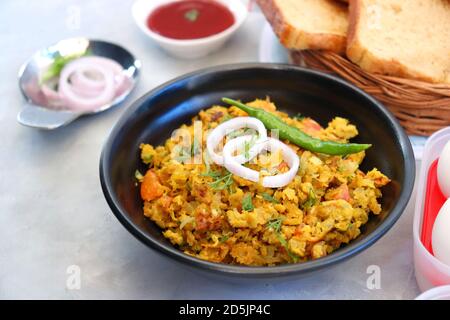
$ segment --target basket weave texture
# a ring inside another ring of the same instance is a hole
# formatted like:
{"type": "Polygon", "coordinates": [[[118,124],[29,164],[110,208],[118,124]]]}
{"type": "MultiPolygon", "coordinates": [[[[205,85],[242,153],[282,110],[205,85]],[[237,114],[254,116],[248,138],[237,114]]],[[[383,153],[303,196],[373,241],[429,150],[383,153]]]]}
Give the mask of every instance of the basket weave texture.
{"type": "Polygon", "coordinates": [[[386,105],[397,118],[408,134],[428,136],[434,132],[442,128],[450,125],[450,85],[446,84],[436,84],[391,76],[367,73],[358,66],[350,61],[346,58],[335,53],[326,51],[319,51],[306,50],[291,52],[291,58],[294,64],[303,64],[310,68],[329,73],[333,73],[355,85],[371,95],[386,105]]]}

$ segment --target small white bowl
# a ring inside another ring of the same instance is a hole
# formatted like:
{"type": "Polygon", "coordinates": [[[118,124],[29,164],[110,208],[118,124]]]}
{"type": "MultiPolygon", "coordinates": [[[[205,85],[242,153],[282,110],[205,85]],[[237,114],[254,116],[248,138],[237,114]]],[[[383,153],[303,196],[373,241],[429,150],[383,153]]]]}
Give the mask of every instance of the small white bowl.
{"type": "Polygon", "coordinates": [[[218,49],[238,30],[245,20],[249,12],[241,0],[215,0],[224,5],[233,13],[235,20],[234,24],[226,30],[214,35],[202,38],[190,40],[180,40],[168,38],[161,35],[150,30],[147,25],[147,19],[151,12],[160,6],[168,3],[182,0],[136,0],[132,7],[132,14],[137,25],[144,33],[155,41],[168,52],[177,58],[192,59],[205,56],[218,49]]]}

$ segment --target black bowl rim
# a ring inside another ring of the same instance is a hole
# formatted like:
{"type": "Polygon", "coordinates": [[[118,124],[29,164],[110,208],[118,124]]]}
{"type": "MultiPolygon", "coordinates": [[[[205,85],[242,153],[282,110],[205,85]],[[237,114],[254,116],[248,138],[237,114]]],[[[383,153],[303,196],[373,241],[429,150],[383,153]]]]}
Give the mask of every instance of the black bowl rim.
{"type": "Polygon", "coordinates": [[[364,251],[385,235],[400,217],[407,205],[413,190],[415,177],[415,162],[412,147],[408,137],[394,116],[378,101],[360,89],[338,77],[313,70],[287,64],[257,63],[240,63],[236,64],[228,64],[201,69],[175,78],[162,84],[140,97],[127,109],[113,128],[102,150],[100,158],[100,179],[103,192],[107,202],[115,216],[129,232],[146,245],[180,262],[208,271],[219,272],[230,275],[259,276],[284,276],[315,271],[341,262],[364,251]],[[187,255],[175,247],[166,248],[161,245],[144,231],[133,223],[114,196],[110,178],[107,173],[109,168],[107,160],[110,156],[113,142],[117,134],[128,120],[129,116],[135,112],[147,99],[163,90],[168,86],[191,77],[220,72],[238,71],[244,69],[272,69],[299,72],[325,78],[349,89],[362,96],[375,106],[391,123],[397,136],[404,158],[405,166],[404,185],[397,202],[392,209],[388,217],[372,232],[354,246],[346,246],[325,257],[301,263],[259,267],[232,265],[211,262],[187,255]]]}

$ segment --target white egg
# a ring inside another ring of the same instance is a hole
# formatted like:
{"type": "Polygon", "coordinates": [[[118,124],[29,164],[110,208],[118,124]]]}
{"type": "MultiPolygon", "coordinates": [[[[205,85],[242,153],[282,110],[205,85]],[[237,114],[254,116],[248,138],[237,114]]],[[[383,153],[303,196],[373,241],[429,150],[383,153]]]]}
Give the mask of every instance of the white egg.
{"type": "Polygon", "coordinates": [[[432,246],[434,255],[437,259],[446,264],[450,266],[450,199],[447,199],[443,206],[440,210],[433,227],[432,236],[432,246]]]}
{"type": "Polygon", "coordinates": [[[440,188],[442,192],[446,198],[450,198],[450,141],[448,141],[445,146],[438,161],[437,173],[438,181],[440,188]]]}

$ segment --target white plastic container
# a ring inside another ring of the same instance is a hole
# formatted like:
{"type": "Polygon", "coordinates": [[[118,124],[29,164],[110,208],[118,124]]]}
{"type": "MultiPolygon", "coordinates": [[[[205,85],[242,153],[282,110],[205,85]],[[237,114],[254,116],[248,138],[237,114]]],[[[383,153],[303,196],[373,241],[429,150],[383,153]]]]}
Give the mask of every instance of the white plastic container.
{"type": "Polygon", "coordinates": [[[428,173],[430,165],[439,157],[442,150],[445,145],[450,139],[450,126],[433,134],[428,140],[424,148],[420,174],[417,188],[415,214],[413,227],[414,247],[414,253],[415,273],[418,284],[422,292],[438,286],[450,285],[450,267],[436,259],[425,247],[421,241],[421,236],[423,216],[423,212],[428,173]]]}
{"type": "Polygon", "coordinates": [[[450,300],[450,286],[439,286],[441,287],[436,287],[425,292],[420,295],[415,299],[418,300],[450,300]]]}

